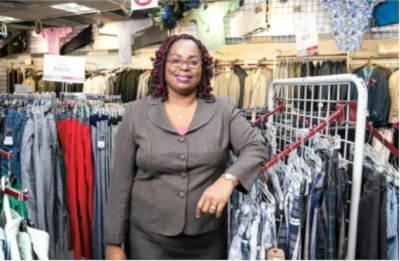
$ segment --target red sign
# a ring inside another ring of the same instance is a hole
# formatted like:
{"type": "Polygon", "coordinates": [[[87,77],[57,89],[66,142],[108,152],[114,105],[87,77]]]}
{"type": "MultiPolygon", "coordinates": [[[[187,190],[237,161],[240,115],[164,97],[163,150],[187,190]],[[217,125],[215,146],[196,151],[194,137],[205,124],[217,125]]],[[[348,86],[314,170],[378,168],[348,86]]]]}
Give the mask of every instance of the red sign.
{"type": "Polygon", "coordinates": [[[146,6],[150,4],[151,4],[152,0],[134,0],[135,3],[140,6],[146,6]]]}
{"type": "Polygon", "coordinates": [[[131,0],[131,6],[132,10],[138,10],[154,8],[158,6],[158,0],[131,0]]]}

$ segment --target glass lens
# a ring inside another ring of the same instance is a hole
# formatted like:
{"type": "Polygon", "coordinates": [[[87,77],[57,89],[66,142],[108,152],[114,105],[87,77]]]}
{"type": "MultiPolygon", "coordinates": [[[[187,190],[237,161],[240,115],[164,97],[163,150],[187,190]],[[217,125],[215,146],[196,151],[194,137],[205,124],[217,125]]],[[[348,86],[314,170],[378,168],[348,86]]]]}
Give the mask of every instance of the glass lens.
{"type": "Polygon", "coordinates": [[[200,65],[200,61],[196,60],[190,60],[188,64],[190,68],[198,68],[200,65]]]}
{"type": "Polygon", "coordinates": [[[170,60],[171,65],[175,67],[179,67],[182,66],[182,61],[180,59],[174,58],[170,60]]]}

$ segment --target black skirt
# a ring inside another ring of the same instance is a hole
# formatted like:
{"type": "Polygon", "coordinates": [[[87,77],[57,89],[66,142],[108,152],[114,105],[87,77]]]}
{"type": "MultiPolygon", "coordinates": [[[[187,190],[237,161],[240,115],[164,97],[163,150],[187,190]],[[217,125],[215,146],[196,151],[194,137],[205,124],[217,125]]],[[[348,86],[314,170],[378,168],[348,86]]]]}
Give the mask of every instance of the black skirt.
{"type": "Polygon", "coordinates": [[[170,259],[209,259],[207,260],[227,259],[227,229],[226,222],[225,222],[215,230],[202,234],[196,235],[187,235],[182,233],[176,236],[166,236],[149,232],[142,229],[130,223],[129,241],[126,246],[127,259],[153,259],[157,260],[170,259]]]}

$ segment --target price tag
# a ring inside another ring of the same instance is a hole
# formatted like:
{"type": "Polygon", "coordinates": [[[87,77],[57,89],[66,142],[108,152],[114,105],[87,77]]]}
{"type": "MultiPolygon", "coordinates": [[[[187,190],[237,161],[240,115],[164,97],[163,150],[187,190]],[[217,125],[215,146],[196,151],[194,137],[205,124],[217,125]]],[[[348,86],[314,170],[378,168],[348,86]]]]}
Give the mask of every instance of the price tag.
{"type": "Polygon", "coordinates": [[[13,126],[6,126],[5,131],[5,135],[4,144],[10,146],[14,145],[13,144],[13,126]]]}
{"type": "Polygon", "coordinates": [[[283,250],[281,249],[272,248],[268,250],[267,250],[266,254],[267,258],[267,260],[285,260],[285,254],[283,250]]]}
{"type": "Polygon", "coordinates": [[[105,141],[106,143],[105,137],[105,133],[103,132],[99,135],[98,140],[98,141],[97,145],[98,149],[104,149],[105,147],[105,141]]]}

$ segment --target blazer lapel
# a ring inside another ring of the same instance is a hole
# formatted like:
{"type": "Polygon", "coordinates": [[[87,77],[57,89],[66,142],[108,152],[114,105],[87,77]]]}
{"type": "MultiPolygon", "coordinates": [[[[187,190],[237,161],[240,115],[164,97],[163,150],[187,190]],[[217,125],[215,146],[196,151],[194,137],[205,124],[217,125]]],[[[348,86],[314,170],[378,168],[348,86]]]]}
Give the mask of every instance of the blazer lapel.
{"type": "Polygon", "coordinates": [[[154,124],[163,129],[170,132],[175,133],[177,133],[176,132],[169,121],[168,117],[167,117],[165,109],[162,102],[160,98],[153,98],[152,96],[148,96],[148,102],[154,106],[148,113],[148,115],[150,119],[154,124]]]}
{"type": "Polygon", "coordinates": [[[192,132],[200,128],[205,125],[211,120],[215,113],[214,108],[210,103],[211,102],[207,102],[203,99],[198,99],[198,104],[194,117],[190,126],[187,132],[188,133],[192,132]]]}
{"type": "MultiPolygon", "coordinates": [[[[154,124],[163,129],[172,133],[176,133],[175,129],[172,126],[169,120],[162,102],[160,98],[154,98],[150,96],[148,98],[148,102],[154,106],[148,113],[149,118],[154,124]]],[[[215,112],[213,106],[207,102],[203,99],[198,99],[198,103],[194,117],[190,126],[187,133],[192,132],[200,128],[209,122],[213,117],[215,112]]]]}

